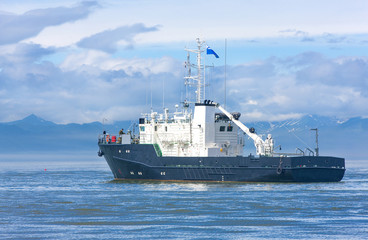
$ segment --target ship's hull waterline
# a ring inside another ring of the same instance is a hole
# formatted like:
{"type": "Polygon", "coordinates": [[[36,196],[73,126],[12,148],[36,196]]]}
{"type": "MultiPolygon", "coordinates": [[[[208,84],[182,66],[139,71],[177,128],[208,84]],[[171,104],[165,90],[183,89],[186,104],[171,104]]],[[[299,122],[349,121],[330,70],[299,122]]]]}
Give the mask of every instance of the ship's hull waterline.
{"type": "Polygon", "coordinates": [[[239,156],[235,157],[158,157],[153,144],[99,144],[100,151],[105,158],[113,174],[115,179],[144,180],[179,181],[241,182],[338,182],[343,178],[345,171],[345,162],[343,158],[319,156],[272,157],[239,156]]]}

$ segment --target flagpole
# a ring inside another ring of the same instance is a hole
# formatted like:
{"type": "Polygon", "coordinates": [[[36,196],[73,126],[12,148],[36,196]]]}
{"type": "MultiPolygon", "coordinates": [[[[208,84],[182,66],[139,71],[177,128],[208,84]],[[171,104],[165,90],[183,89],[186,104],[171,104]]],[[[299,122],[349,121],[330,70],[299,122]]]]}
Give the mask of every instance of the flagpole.
{"type": "Polygon", "coordinates": [[[227,61],[226,63],[227,59],[227,40],[225,37],[225,72],[224,70],[225,74],[224,87],[224,108],[226,108],[226,83],[227,71],[226,73],[227,67],[227,61]]]}
{"type": "Polygon", "coordinates": [[[204,54],[204,58],[203,71],[203,76],[204,80],[203,83],[204,81],[203,86],[203,99],[205,99],[205,92],[206,88],[205,90],[206,84],[206,54],[204,54]]]}

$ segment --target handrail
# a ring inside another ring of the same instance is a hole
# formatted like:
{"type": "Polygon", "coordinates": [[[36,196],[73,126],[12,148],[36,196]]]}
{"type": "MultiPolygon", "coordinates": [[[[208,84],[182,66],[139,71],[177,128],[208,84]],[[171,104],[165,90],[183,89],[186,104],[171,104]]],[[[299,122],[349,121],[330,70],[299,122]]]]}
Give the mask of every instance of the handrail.
{"type": "Polygon", "coordinates": [[[309,155],[310,157],[312,153],[312,156],[314,156],[314,151],[310,150],[312,149],[306,148],[306,152],[308,149],[309,155]]]}
{"type": "Polygon", "coordinates": [[[299,150],[302,154],[304,157],[305,153],[305,152],[299,148],[297,146],[296,151],[297,153],[298,151],[299,150]]]}

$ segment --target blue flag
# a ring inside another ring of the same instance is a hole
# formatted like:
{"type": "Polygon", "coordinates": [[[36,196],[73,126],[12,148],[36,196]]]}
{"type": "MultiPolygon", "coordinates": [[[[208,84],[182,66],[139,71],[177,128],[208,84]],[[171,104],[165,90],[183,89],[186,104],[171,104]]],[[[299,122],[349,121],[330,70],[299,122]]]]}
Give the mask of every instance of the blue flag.
{"type": "Polygon", "coordinates": [[[220,58],[219,57],[215,52],[216,51],[212,50],[208,45],[207,47],[207,55],[210,54],[216,55],[215,56],[216,58],[220,58]]]}

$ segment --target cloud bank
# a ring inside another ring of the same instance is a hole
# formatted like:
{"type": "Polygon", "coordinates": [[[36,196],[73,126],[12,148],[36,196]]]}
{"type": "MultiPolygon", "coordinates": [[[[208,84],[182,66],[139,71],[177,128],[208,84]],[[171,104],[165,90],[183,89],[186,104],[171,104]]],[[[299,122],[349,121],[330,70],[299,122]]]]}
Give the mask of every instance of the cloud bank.
{"type": "Polygon", "coordinates": [[[86,17],[91,13],[92,9],[98,5],[96,1],[86,1],[74,7],[63,7],[40,9],[32,10],[20,15],[5,13],[0,13],[0,32],[3,34],[0,34],[0,45],[16,43],[22,40],[35,36],[41,32],[46,27],[59,25],[64,23],[76,21],[82,19],[86,17]]]}
{"type": "Polygon", "coordinates": [[[117,51],[118,47],[118,43],[121,41],[125,41],[125,46],[129,48],[133,46],[134,37],[138,34],[143,33],[154,31],[158,31],[158,26],[152,27],[146,27],[143,23],[139,23],[129,26],[122,26],[112,30],[107,30],[103,32],[98,33],[91,36],[83,39],[76,44],[82,48],[93,49],[103,51],[109,53],[113,53],[117,51]]]}
{"type": "Polygon", "coordinates": [[[56,65],[50,61],[42,60],[42,58],[55,52],[53,48],[43,48],[39,45],[31,44],[19,44],[12,53],[0,54],[0,95],[1,121],[7,121],[21,118],[33,113],[58,123],[102,121],[104,117],[110,120],[129,120],[138,118],[142,111],[148,111],[150,103],[150,95],[152,90],[153,104],[156,108],[162,105],[162,87],[166,80],[166,93],[165,97],[169,100],[180,94],[180,89],[175,88],[180,84],[181,79],[175,71],[181,67],[181,63],[171,58],[165,57],[157,59],[112,59],[106,54],[99,52],[87,52],[71,54],[62,65],[56,65]]]}
{"type": "MultiPolygon", "coordinates": [[[[140,117],[142,112],[149,111],[151,104],[151,93],[153,109],[161,112],[164,94],[165,106],[173,109],[174,105],[183,100],[184,92],[183,78],[184,72],[182,63],[170,57],[164,57],[153,59],[137,59],[111,58],[109,54],[92,50],[71,54],[59,65],[42,59],[46,56],[55,53],[57,49],[47,48],[34,44],[19,44],[12,52],[0,55],[0,103],[2,121],[18,119],[32,113],[56,122],[83,122],[100,121],[104,118],[111,120],[131,120],[140,117]]],[[[257,120],[280,120],[299,117],[305,114],[316,114],[336,117],[342,119],[355,116],[368,116],[368,58],[329,58],[317,53],[310,52],[284,58],[273,57],[263,60],[235,66],[227,66],[227,108],[231,111],[241,111],[243,121],[247,122],[257,120]]],[[[208,73],[207,80],[211,83],[206,95],[209,99],[224,103],[223,82],[224,70],[223,66],[216,66],[212,73],[208,73]]]]}
{"type": "MultiPolygon", "coordinates": [[[[105,117],[111,121],[136,119],[149,110],[161,111],[164,106],[173,109],[174,105],[183,100],[185,95],[183,82],[185,54],[182,50],[186,38],[196,39],[198,30],[184,27],[196,25],[186,22],[199,19],[171,15],[173,11],[158,9],[160,14],[146,14],[156,12],[149,8],[143,9],[138,2],[107,4],[96,13],[97,2],[91,0],[72,7],[58,7],[28,10],[23,14],[0,13],[0,121],[18,120],[32,113],[58,123],[102,121],[105,117]],[[75,37],[66,44],[58,44],[64,48],[55,47],[55,37],[59,33],[61,38],[75,37]],[[44,29],[54,25],[53,31],[44,29]],[[172,41],[181,38],[180,44],[172,41]],[[117,5],[120,9],[111,9],[117,5]],[[126,12],[121,14],[121,8],[126,12]]],[[[368,60],[361,51],[366,48],[366,34],[363,30],[351,35],[322,28],[315,32],[301,24],[289,25],[291,17],[283,19],[287,24],[274,31],[264,27],[272,24],[259,16],[259,11],[251,11],[256,19],[262,19],[262,28],[255,24],[250,27],[244,22],[244,32],[227,26],[239,26],[239,21],[244,14],[241,8],[238,16],[226,18],[235,24],[214,25],[210,15],[206,15],[206,23],[212,26],[204,31],[211,36],[226,35],[227,31],[234,31],[237,45],[229,51],[236,60],[227,66],[227,97],[226,106],[229,111],[241,111],[244,122],[258,120],[278,120],[310,114],[333,116],[342,119],[358,116],[368,117],[368,60]],[[245,33],[253,30],[265,31],[252,41],[245,33]],[[265,32],[272,32],[271,37],[265,37],[265,32]]],[[[209,40],[220,58],[206,78],[206,82],[211,84],[207,89],[206,97],[224,104],[224,79],[223,52],[209,40]]],[[[220,6],[229,7],[228,3],[218,2],[210,7],[218,10],[220,6]]],[[[170,3],[169,8],[178,8],[177,3],[170,3]]],[[[309,11],[315,12],[314,5],[309,11]]],[[[189,5],[184,3],[180,9],[189,5]]]]}
{"type": "MultiPolygon", "coordinates": [[[[327,58],[320,54],[313,52],[309,52],[285,58],[272,58],[243,65],[233,66],[228,69],[228,101],[230,106],[241,110],[245,120],[282,120],[307,114],[315,114],[329,116],[335,116],[342,119],[354,116],[368,116],[368,63],[368,58],[353,58],[349,57],[337,58],[327,58]]],[[[222,89],[223,79],[216,79],[215,84],[219,85],[213,89],[222,89]]],[[[215,95],[224,96],[220,91],[215,91],[215,95]]]]}

